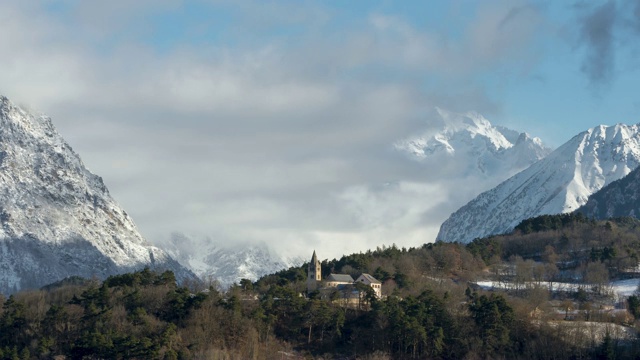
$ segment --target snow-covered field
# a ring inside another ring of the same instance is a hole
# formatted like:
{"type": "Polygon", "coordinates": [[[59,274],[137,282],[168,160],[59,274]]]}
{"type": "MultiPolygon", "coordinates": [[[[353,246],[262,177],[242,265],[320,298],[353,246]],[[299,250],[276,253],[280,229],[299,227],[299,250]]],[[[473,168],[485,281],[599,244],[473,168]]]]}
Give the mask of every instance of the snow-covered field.
{"type": "MultiPolygon", "coordinates": [[[[633,279],[620,280],[609,283],[606,287],[606,291],[609,291],[618,297],[627,297],[633,295],[640,283],[640,278],[635,278],[633,279]]],[[[552,291],[577,291],[579,288],[588,289],[594,285],[586,284],[582,284],[558,282],[553,282],[550,288],[550,284],[546,282],[535,283],[533,282],[523,284],[519,284],[521,288],[532,288],[536,286],[546,287],[552,291]]],[[[483,289],[516,289],[516,284],[509,282],[490,281],[479,281],[475,283],[483,289]]]]}
{"type": "Polygon", "coordinates": [[[620,296],[627,297],[633,295],[637,288],[640,283],[640,279],[636,278],[634,279],[629,279],[616,281],[611,283],[614,292],[620,296]]]}
{"type": "Polygon", "coordinates": [[[590,347],[594,344],[601,344],[607,334],[613,339],[626,340],[636,339],[637,333],[634,328],[611,323],[603,322],[571,321],[557,321],[548,323],[552,326],[557,327],[561,327],[565,331],[560,332],[561,336],[567,341],[577,346],[586,348],[590,347]]]}

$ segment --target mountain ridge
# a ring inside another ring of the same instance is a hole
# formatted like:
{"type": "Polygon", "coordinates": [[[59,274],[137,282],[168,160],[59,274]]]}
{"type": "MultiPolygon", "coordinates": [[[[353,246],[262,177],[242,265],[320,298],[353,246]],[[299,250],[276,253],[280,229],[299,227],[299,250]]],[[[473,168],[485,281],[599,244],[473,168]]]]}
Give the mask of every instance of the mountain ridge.
{"type": "Polygon", "coordinates": [[[456,161],[463,164],[463,175],[479,174],[485,177],[491,177],[500,178],[503,173],[509,176],[523,169],[549,154],[551,150],[545,146],[539,138],[530,136],[526,133],[521,133],[503,126],[494,126],[483,116],[474,112],[460,113],[450,112],[440,108],[436,108],[441,125],[435,133],[428,133],[400,141],[395,144],[396,149],[409,155],[419,161],[424,161],[434,156],[443,155],[450,161],[456,161]]]}
{"type": "Polygon", "coordinates": [[[609,184],[590,196],[587,202],[575,211],[581,213],[590,218],[598,219],[602,219],[624,217],[633,217],[638,218],[640,214],[640,167],[634,170],[624,177],[609,184]]]}
{"type": "Polygon", "coordinates": [[[569,212],[575,210],[587,201],[589,196],[611,182],[623,177],[640,164],[640,125],[631,125],[618,124],[610,126],[601,125],[582,132],[574,137],[544,158],[490,190],[484,192],[456,211],[443,223],[437,236],[437,240],[468,242],[475,238],[507,232],[513,229],[521,220],[539,215],[569,212]]]}

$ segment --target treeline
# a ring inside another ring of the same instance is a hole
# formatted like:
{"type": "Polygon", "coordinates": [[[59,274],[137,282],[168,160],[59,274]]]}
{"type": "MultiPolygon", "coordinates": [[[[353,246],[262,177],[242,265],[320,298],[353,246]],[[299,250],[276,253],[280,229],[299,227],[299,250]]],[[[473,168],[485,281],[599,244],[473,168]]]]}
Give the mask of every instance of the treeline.
{"type": "MultiPolygon", "coordinates": [[[[425,290],[431,289],[436,284],[442,284],[448,287],[451,279],[462,283],[474,279],[477,273],[482,271],[486,267],[484,261],[478,256],[474,256],[464,244],[438,242],[424,245],[418,248],[399,248],[395,245],[388,247],[384,246],[366,252],[344,256],[340,259],[326,260],[321,263],[323,278],[332,273],[340,273],[349,274],[355,278],[363,273],[371,274],[383,283],[383,293],[397,296],[418,295],[425,290]]],[[[281,271],[271,275],[264,276],[255,283],[256,290],[262,292],[274,285],[293,287],[298,292],[306,291],[306,275],[307,263],[301,266],[281,271]]]]}
{"type": "Polygon", "coordinates": [[[582,224],[588,224],[595,225],[595,220],[590,219],[581,213],[569,213],[567,214],[547,215],[543,215],[521,221],[514,229],[517,232],[528,234],[534,232],[539,232],[553,230],[561,230],[571,225],[582,224]]]}
{"type": "Polygon", "coordinates": [[[4,300],[0,315],[0,359],[50,359],[60,355],[73,359],[166,359],[267,358],[265,354],[289,350],[277,340],[265,342],[258,333],[259,328],[251,317],[241,315],[233,301],[229,301],[220,293],[213,291],[201,291],[177,286],[173,273],[169,271],[159,274],[146,269],[139,272],[109,277],[103,282],[92,280],[64,282],[58,286],[50,286],[45,290],[20,292],[4,300]]]}
{"type": "Polygon", "coordinates": [[[511,303],[502,295],[436,290],[425,290],[416,296],[411,295],[401,298],[392,296],[383,301],[369,296],[363,308],[344,308],[320,297],[304,298],[290,286],[273,285],[264,293],[255,292],[247,282],[246,289],[237,286],[224,293],[209,289],[202,291],[176,286],[171,272],[157,274],[147,270],[136,273],[110,277],[104,281],[19,293],[4,300],[0,317],[0,359],[49,359],[61,354],[76,359],[277,359],[291,356],[328,359],[336,357],[370,359],[443,359],[473,357],[542,358],[554,356],[563,358],[571,354],[592,355],[598,350],[579,348],[558,338],[556,332],[532,324],[528,319],[526,306],[511,303]]]}
{"type": "Polygon", "coordinates": [[[579,281],[588,281],[586,274],[597,270],[599,278],[597,282],[606,282],[628,276],[637,277],[640,258],[640,220],[628,217],[597,221],[585,218],[581,213],[575,214],[547,215],[525,220],[520,223],[511,234],[501,235],[475,240],[467,246],[474,256],[478,256],[489,266],[504,263],[513,263],[520,259],[529,260],[541,265],[555,266],[548,280],[579,281]]]}
{"type": "MultiPolygon", "coordinates": [[[[608,336],[594,337],[583,331],[573,331],[537,314],[552,295],[544,289],[497,293],[485,292],[472,285],[476,279],[491,276],[495,269],[508,269],[510,280],[518,281],[558,279],[569,272],[596,274],[598,269],[606,271],[607,279],[637,264],[637,252],[640,247],[640,221],[629,219],[594,222],[583,218],[545,217],[524,225],[512,234],[477,240],[467,245],[441,242],[408,249],[391,246],[322,262],[322,273],[348,273],[355,277],[364,272],[371,274],[383,282],[383,300],[365,291],[357,306],[347,307],[318,293],[306,294],[306,264],[266,276],[254,282],[245,279],[226,291],[197,284],[178,286],[172,273],[155,273],[146,269],[136,273],[113,276],[102,281],[75,278],[35,291],[22,292],[0,301],[0,359],[49,359],[61,354],[72,359],[270,359],[293,358],[334,359],[402,359],[501,358],[518,359],[575,358],[632,358],[640,356],[638,341],[625,341],[608,336]]],[[[629,306],[634,316],[640,316],[640,299],[632,296],[629,306]]],[[[590,300],[582,293],[581,305],[590,300]]]]}

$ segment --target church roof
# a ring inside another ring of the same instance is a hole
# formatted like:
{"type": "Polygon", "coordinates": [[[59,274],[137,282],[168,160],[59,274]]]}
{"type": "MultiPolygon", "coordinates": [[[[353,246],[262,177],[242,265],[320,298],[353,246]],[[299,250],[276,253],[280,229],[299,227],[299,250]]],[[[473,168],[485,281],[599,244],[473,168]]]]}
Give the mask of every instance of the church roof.
{"type": "Polygon", "coordinates": [[[350,275],[346,274],[330,274],[327,278],[326,280],[328,281],[345,282],[353,283],[354,281],[352,277],[350,275]]]}

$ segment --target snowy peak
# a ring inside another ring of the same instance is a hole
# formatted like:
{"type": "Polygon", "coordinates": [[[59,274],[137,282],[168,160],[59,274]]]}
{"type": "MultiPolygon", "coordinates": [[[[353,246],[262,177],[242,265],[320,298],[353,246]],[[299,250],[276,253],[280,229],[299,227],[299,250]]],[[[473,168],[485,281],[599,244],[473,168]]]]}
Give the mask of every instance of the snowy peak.
{"type": "Polygon", "coordinates": [[[532,138],[528,134],[519,132],[503,127],[495,127],[481,115],[474,112],[460,114],[436,108],[442,128],[434,133],[426,133],[421,136],[404,140],[396,144],[396,149],[409,154],[418,161],[426,161],[436,157],[446,156],[452,160],[462,164],[462,176],[473,174],[480,174],[486,177],[497,177],[501,180],[521,170],[547,155],[551,151],[544,146],[539,138],[532,138]]]}
{"type": "Polygon", "coordinates": [[[55,138],[59,140],[57,132],[55,130],[51,121],[48,117],[42,115],[38,116],[34,116],[23,109],[15,106],[8,98],[0,95],[0,110],[3,133],[18,133],[27,134],[37,139],[41,139],[45,138],[50,139],[55,138]]]}
{"type": "Polygon", "coordinates": [[[573,166],[573,174],[572,181],[569,185],[568,197],[564,212],[574,210],[583,204],[589,196],[611,182],[624,177],[637,167],[640,162],[640,129],[638,125],[630,125],[619,124],[609,127],[601,125],[580,134],[569,141],[565,156],[570,155],[570,151],[575,148],[575,158],[569,166],[573,166]]]}
{"type": "Polygon", "coordinates": [[[445,128],[441,135],[442,140],[453,140],[453,142],[464,141],[465,138],[475,140],[479,143],[487,145],[488,149],[495,151],[512,147],[513,145],[497,128],[492,126],[490,122],[481,115],[474,112],[469,112],[465,114],[452,113],[437,107],[437,111],[445,124],[445,128]]]}
{"type": "Polygon", "coordinates": [[[490,123],[483,117],[477,113],[471,112],[464,114],[460,114],[449,112],[440,108],[436,108],[438,114],[442,123],[442,130],[430,136],[428,134],[415,138],[406,140],[401,142],[396,145],[398,149],[406,151],[414,155],[419,158],[424,158],[431,154],[443,151],[453,155],[457,149],[463,149],[469,146],[474,146],[486,147],[488,151],[496,152],[501,149],[505,149],[513,146],[497,128],[492,127],[490,123]]]}
{"type": "Polygon", "coordinates": [[[178,278],[194,276],[159,249],[149,245],[138,232],[132,220],[111,197],[101,178],[88,171],[79,157],[56,131],[49,117],[33,114],[15,105],[5,97],[0,97],[0,267],[0,292],[9,293],[23,288],[36,287],[73,275],[102,277],[147,266],[174,269],[178,278]]]}
{"type": "Polygon", "coordinates": [[[453,214],[442,225],[438,236],[439,240],[468,242],[476,238],[509,231],[523,219],[545,214],[553,214],[573,211],[585,203],[589,196],[611,182],[623,177],[640,164],[640,130],[638,125],[630,125],[619,124],[612,126],[599,126],[580,133],[546,157],[492,189],[483,193],[453,214]]]}
{"type": "Polygon", "coordinates": [[[3,212],[11,214],[11,221],[3,222],[4,237],[22,237],[27,233],[43,241],[53,241],[75,236],[73,231],[82,229],[72,227],[70,222],[102,220],[99,213],[108,216],[111,222],[121,225],[120,233],[137,244],[147,244],[137,231],[134,224],[125,212],[111,198],[101,178],[89,172],[78,156],[56,131],[49,117],[43,116],[34,116],[22,109],[15,106],[6,98],[2,98],[2,104],[0,110],[0,153],[2,157],[0,180],[3,212]],[[71,218],[64,216],[70,207],[86,207],[85,212],[71,215],[77,217],[71,218]],[[63,221],[44,223],[44,220],[53,216],[63,221]]]}

